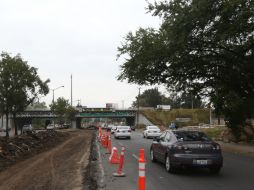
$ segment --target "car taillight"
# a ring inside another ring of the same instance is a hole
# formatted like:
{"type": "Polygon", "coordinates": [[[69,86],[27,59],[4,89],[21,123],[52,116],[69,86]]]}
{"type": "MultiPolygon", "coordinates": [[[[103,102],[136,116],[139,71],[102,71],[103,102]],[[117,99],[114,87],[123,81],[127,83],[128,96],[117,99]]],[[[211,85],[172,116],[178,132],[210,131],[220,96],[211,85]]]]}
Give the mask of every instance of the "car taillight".
{"type": "Polygon", "coordinates": [[[177,145],[173,146],[175,149],[182,150],[188,150],[189,148],[189,147],[182,145],[177,145]]]}

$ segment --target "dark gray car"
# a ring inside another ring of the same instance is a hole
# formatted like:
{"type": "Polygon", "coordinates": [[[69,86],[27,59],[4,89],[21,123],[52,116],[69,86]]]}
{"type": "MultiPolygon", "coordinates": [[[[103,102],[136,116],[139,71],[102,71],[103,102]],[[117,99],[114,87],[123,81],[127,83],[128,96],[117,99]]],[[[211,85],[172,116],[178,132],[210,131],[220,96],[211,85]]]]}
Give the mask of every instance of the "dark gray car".
{"type": "Polygon", "coordinates": [[[223,165],[223,157],[222,157],[220,145],[207,137],[203,132],[195,131],[173,131],[169,130],[162,133],[160,137],[155,138],[151,146],[150,151],[150,156],[152,161],[159,161],[165,164],[166,170],[169,172],[175,172],[177,168],[195,167],[206,168],[210,169],[211,172],[216,174],[219,173],[223,165]]]}

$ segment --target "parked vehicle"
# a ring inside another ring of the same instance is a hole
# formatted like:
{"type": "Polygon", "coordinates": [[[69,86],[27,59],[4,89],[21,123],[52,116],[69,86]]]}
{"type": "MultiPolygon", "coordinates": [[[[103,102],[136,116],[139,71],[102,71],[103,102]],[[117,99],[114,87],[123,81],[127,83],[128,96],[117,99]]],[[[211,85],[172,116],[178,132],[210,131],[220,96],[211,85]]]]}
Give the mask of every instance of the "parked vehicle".
{"type": "Polygon", "coordinates": [[[54,124],[50,124],[45,128],[48,130],[54,130],[55,128],[54,124]]]}
{"type": "Polygon", "coordinates": [[[22,133],[29,133],[33,131],[33,126],[31,124],[28,124],[24,125],[22,129],[22,133]]]}
{"type": "Polygon", "coordinates": [[[122,137],[126,138],[131,139],[131,130],[130,126],[117,126],[117,127],[114,133],[114,137],[117,139],[122,137]]]}
{"type": "Polygon", "coordinates": [[[161,135],[161,130],[156,126],[147,126],[143,133],[143,137],[146,138],[153,138],[161,135]]]}
{"type": "Polygon", "coordinates": [[[223,159],[221,151],[220,145],[207,137],[203,132],[193,131],[174,131],[168,130],[164,132],[159,136],[155,138],[150,148],[150,157],[153,162],[159,161],[165,164],[165,167],[168,172],[175,172],[177,168],[190,167],[208,168],[211,173],[218,174],[223,166],[223,159]]]}

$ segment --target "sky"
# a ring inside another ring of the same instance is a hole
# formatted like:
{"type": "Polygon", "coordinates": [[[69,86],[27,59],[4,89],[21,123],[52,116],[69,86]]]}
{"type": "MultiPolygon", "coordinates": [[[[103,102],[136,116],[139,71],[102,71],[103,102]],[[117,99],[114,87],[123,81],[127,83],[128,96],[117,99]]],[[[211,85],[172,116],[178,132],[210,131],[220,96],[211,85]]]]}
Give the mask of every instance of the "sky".
{"type": "MultiPolygon", "coordinates": [[[[38,68],[38,73],[43,80],[50,79],[49,88],[53,89],[63,85],[65,86],[55,91],[55,99],[61,97],[70,100],[71,94],[71,83],[70,76],[73,75],[73,104],[76,104],[79,98],[83,106],[94,107],[105,107],[105,103],[117,103],[120,107],[128,108],[135,99],[138,93],[138,86],[134,84],[129,84],[125,81],[121,82],[116,79],[120,71],[119,65],[122,65],[122,60],[116,60],[117,48],[123,41],[124,36],[130,31],[134,31],[141,27],[153,27],[158,28],[160,23],[159,19],[146,13],[147,2],[143,0],[33,0],[0,0],[0,51],[4,51],[15,55],[19,52],[24,60],[28,61],[28,65],[38,68]]],[[[51,90],[47,97],[41,97],[39,101],[44,101],[48,104],[51,103],[53,95],[51,90]]],[[[141,92],[150,87],[142,87],[141,92]]]]}

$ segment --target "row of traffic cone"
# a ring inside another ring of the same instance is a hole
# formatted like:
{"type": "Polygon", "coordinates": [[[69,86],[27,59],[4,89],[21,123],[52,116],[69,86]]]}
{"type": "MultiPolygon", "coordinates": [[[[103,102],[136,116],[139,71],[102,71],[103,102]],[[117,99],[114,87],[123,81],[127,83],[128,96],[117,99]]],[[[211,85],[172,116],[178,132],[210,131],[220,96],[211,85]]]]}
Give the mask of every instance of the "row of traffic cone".
{"type": "MultiPolygon", "coordinates": [[[[125,173],[123,172],[124,156],[125,151],[125,147],[122,147],[120,157],[118,155],[118,151],[116,147],[114,147],[112,148],[111,138],[111,134],[104,131],[103,135],[102,132],[102,130],[100,126],[99,131],[99,136],[98,136],[101,143],[104,148],[107,148],[108,152],[106,153],[111,153],[109,157],[109,163],[112,164],[118,164],[118,167],[117,172],[113,173],[113,176],[117,177],[121,177],[125,176],[125,173]]],[[[145,158],[144,149],[140,149],[139,158],[138,163],[139,161],[139,171],[138,186],[138,190],[145,190],[145,162],[146,164],[145,158]]]]}

